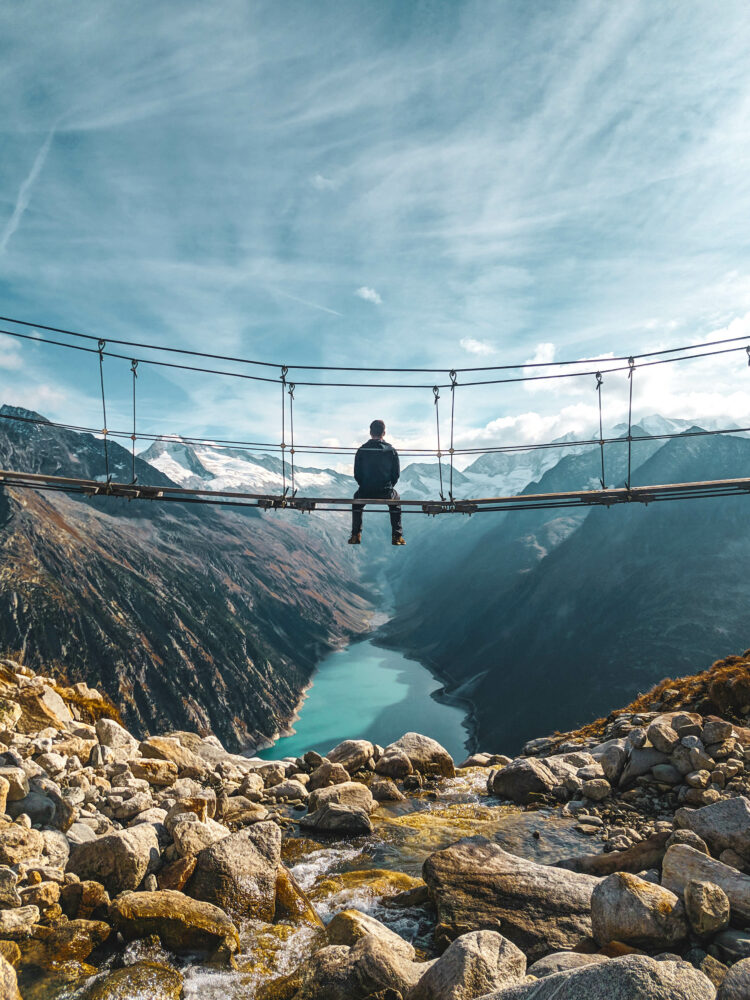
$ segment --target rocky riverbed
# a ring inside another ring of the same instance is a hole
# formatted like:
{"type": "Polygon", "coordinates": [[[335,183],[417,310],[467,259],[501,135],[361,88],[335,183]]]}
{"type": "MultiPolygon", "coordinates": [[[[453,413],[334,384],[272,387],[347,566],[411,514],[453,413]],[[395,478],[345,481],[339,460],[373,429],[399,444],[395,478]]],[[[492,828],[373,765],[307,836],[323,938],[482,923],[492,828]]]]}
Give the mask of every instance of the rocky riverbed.
{"type": "MultiPolygon", "coordinates": [[[[457,765],[443,747],[429,737],[409,732],[386,748],[348,739],[326,753],[270,762],[227,752],[216,738],[179,731],[138,741],[121,725],[111,704],[85,684],[63,689],[19,663],[0,659],[0,998],[31,1000],[465,1000],[479,998],[554,1000],[737,1000],[750,998],[750,732],[738,707],[727,704],[724,716],[676,706],[672,687],[581,732],[531,741],[518,758],[478,753],[457,765]]],[[[732,684],[746,693],[750,663],[739,661],[732,684]]]]}

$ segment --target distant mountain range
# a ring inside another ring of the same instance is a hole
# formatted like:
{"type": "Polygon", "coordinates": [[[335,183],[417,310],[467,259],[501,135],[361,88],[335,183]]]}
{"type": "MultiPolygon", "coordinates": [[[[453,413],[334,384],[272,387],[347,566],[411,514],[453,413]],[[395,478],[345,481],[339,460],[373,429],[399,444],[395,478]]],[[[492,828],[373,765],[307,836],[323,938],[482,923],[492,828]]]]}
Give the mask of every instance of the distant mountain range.
{"type": "MultiPolygon", "coordinates": [[[[391,549],[386,517],[367,514],[362,549],[347,547],[348,513],[244,511],[106,499],[90,499],[6,488],[0,495],[0,651],[22,651],[31,665],[59,663],[69,678],[105,687],[135,729],[210,728],[233,747],[256,743],[287,723],[317,661],[333,646],[366,629],[373,612],[393,609],[393,618],[379,634],[380,640],[422,660],[444,679],[448,693],[471,702],[482,747],[514,746],[545,728],[581,724],[668,674],[686,672],[731,648],[750,645],[750,588],[745,567],[750,548],[750,497],[624,507],[405,518],[407,549],[391,549]]],[[[600,449],[561,439],[555,448],[482,455],[453,476],[457,498],[599,488],[600,449]]],[[[139,483],[280,494],[283,482],[279,458],[230,448],[158,441],[136,459],[139,483]]],[[[743,475],[750,467],[750,439],[737,435],[634,443],[632,480],[635,485],[743,475]]],[[[5,418],[0,423],[1,467],[102,478],[102,442],[93,436],[5,418]]],[[[357,484],[338,470],[297,465],[296,482],[302,494],[350,496],[357,484]]],[[[404,462],[399,490],[408,499],[437,499],[439,489],[438,463],[404,462]]],[[[625,439],[606,448],[607,485],[622,485],[628,464],[625,439]]],[[[634,435],[682,432],[690,426],[652,415],[633,428],[634,435]]],[[[130,480],[131,456],[110,441],[110,466],[116,479],[130,480]]],[[[3,406],[1,416],[39,416],[3,406]]]]}

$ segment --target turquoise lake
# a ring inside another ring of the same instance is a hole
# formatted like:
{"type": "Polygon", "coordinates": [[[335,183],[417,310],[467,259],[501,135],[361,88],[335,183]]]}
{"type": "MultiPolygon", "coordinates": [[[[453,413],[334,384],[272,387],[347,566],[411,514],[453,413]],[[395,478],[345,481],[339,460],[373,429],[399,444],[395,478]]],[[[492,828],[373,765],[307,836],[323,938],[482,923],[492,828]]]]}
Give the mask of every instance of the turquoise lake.
{"type": "Polygon", "coordinates": [[[257,753],[263,759],[277,759],[287,756],[299,756],[311,749],[324,754],[342,740],[360,738],[385,746],[408,731],[420,732],[440,742],[459,763],[467,754],[465,747],[467,732],[463,724],[466,714],[464,709],[436,701],[431,694],[441,686],[425,667],[395,651],[377,647],[369,639],[332,653],[321,662],[300,711],[299,717],[293,724],[294,734],[280,738],[273,746],[257,753]]]}

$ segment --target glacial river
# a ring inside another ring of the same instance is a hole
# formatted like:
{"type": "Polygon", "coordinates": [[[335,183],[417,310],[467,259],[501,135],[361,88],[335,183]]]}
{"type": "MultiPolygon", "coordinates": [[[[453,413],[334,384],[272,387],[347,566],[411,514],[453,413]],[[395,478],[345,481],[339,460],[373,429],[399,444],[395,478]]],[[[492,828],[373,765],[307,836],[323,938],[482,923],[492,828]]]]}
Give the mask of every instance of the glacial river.
{"type": "Polygon", "coordinates": [[[409,731],[418,731],[430,736],[442,744],[458,763],[466,756],[465,742],[467,737],[464,721],[466,714],[464,709],[438,702],[430,695],[441,686],[424,666],[398,652],[375,646],[371,640],[364,640],[332,653],[320,664],[293,728],[294,734],[279,739],[275,745],[258,753],[264,759],[277,759],[287,756],[298,756],[311,749],[324,753],[346,738],[363,738],[384,746],[409,731]]]}

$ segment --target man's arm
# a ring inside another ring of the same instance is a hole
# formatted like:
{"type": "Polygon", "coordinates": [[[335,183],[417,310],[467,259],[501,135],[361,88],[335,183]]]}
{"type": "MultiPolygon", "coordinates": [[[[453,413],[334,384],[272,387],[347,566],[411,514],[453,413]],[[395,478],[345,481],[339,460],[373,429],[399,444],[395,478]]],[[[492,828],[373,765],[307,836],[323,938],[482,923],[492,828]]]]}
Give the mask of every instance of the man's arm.
{"type": "Polygon", "coordinates": [[[362,462],[361,449],[358,449],[355,455],[354,468],[354,477],[358,485],[362,486],[362,462]]]}
{"type": "Polygon", "coordinates": [[[394,448],[392,456],[392,484],[395,486],[400,477],[400,463],[397,451],[394,448]]]}

